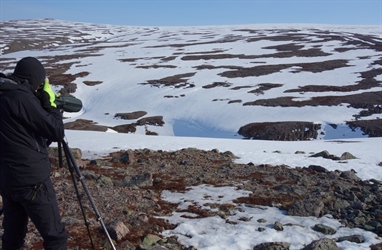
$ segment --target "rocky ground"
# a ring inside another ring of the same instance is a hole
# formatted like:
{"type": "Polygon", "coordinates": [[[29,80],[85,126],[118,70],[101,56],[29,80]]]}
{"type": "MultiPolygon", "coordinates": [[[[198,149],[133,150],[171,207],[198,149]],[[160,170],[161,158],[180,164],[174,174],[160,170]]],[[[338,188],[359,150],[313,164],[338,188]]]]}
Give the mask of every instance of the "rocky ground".
{"type": "MultiPolygon", "coordinates": [[[[81,158],[81,153],[78,149],[71,152],[76,158],[76,165],[84,177],[84,182],[106,226],[118,249],[195,249],[191,247],[187,248],[178,243],[176,238],[163,239],[159,232],[176,227],[156,216],[167,216],[177,209],[177,204],[171,204],[161,199],[161,191],[166,190],[182,191],[190,186],[204,184],[219,186],[236,186],[241,183],[241,188],[254,192],[248,197],[239,198],[235,202],[250,206],[257,205],[275,206],[286,210],[290,215],[311,216],[320,216],[330,213],[348,227],[359,227],[377,233],[382,240],[382,184],[380,180],[361,181],[354,172],[329,171],[323,166],[310,166],[306,168],[291,168],[287,166],[254,165],[253,163],[241,164],[234,163],[235,157],[231,152],[220,152],[216,150],[205,151],[191,148],[170,152],[145,149],[114,152],[105,158],[91,161],[81,158]]],[[[93,249],[91,244],[75,191],[70,171],[66,167],[59,167],[56,150],[52,148],[51,159],[53,167],[52,177],[56,190],[62,217],[70,236],[68,244],[70,249],[93,249]]],[[[80,198],[83,204],[95,249],[109,249],[106,234],[97,218],[81,183],[76,180],[80,193],[80,198]]],[[[231,213],[233,208],[230,204],[216,205],[218,212],[206,211],[197,206],[189,207],[189,211],[203,217],[217,215],[223,218],[231,213]]],[[[42,241],[34,226],[30,223],[26,249],[42,249],[42,241]]],[[[334,160],[347,161],[352,155],[333,156],[325,152],[318,152],[314,157],[330,157],[334,160]]],[[[278,248],[270,248],[275,246],[259,246],[253,249],[288,249],[288,242],[278,248]]],[[[362,236],[348,235],[353,242],[362,242],[362,236]]],[[[331,228],[319,227],[316,229],[326,234],[330,234],[331,228]]],[[[382,244],[373,247],[373,249],[382,249],[382,244]]],[[[312,247],[307,249],[324,249],[312,247]]],[[[78,176],[74,171],[75,180],[78,176]]],[[[330,241],[332,245],[337,243],[330,241]]]]}

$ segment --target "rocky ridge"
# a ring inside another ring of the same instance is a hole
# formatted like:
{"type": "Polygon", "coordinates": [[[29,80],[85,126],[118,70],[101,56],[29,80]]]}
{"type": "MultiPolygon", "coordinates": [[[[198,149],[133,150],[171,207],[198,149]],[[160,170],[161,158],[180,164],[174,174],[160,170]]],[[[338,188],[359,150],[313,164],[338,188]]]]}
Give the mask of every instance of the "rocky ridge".
{"type": "MultiPolygon", "coordinates": [[[[216,150],[206,151],[192,148],[175,151],[156,151],[147,149],[120,151],[112,153],[107,157],[95,160],[81,159],[81,151],[77,149],[72,150],[87,187],[118,249],[196,249],[192,247],[182,246],[175,237],[165,238],[161,236],[161,232],[175,227],[157,216],[168,216],[177,209],[177,204],[171,204],[161,199],[162,190],[185,191],[187,187],[204,184],[216,186],[233,186],[253,192],[250,196],[238,198],[235,203],[251,206],[271,206],[286,210],[291,215],[319,217],[328,214],[339,220],[345,227],[357,227],[374,232],[381,238],[381,243],[371,249],[382,249],[382,182],[378,180],[361,181],[354,171],[329,171],[323,166],[312,165],[306,168],[291,168],[285,165],[277,166],[233,163],[236,158],[231,152],[220,152],[216,150]]],[[[58,167],[57,150],[51,149],[53,172],[52,176],[56,190],[62,217],[70,234],[69,249],[92,249],[74,189],[71,173],[66,167],[58,167]]],[[[84,207],[94,244],[96,249],[109,249],[108,242],[92,207],[79,182],[75,182],[79,185],[81,199],[84,207]]],[[[201,217],[214,216],[218,215],[223,219],[238,209],[229,204],[215,204],[217,212],[207,211],[197,206],[188,207],[189,211],[201,217]]],[[[333,234],[334,229],[323,225],[316,225],[314,230],[321,232],[322,238],[319,242],[314,242],[304,249],[337,249],[335,240],[326,239],[326,235],[333,234]],[[323,244],[335,248],[317,248],[323,244]]],[[[34,226],[30,223],[26,249],[42,249],[42,241],[34,226]]],[[[355,157],[346,152],[341,156],[336,156],[324,151],[309,156],[314,157],[322,157],[345,162],[355,157]]],[[[289,249],[290,242],[276,242],[254,246],[254,249],[289,249]]],[[[265,225],[257,230],[269,230],[266,225],[274,223],[273,229],[280,230],[289,225],[282,225],[278,222],[267,221],[264,217],[265,225]]],[[[359,235],[350,235],[345,238],[338,238],[337,241],[349,240],[353,242],[362,243],[364,239],[359,235]]]]}

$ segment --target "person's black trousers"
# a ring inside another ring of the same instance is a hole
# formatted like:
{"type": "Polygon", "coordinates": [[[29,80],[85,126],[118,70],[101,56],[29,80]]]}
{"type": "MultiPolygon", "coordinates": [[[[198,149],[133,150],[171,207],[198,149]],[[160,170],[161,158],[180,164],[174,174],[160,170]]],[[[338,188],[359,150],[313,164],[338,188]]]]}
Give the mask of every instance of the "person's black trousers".
{"type": "Polygon", "coordinates": [[[2,237],[2,248],[5,250],[12,250],[20,248],[24,245],[24,241],[27,231],[28,217],[34,224],[44,240],[44,249],[51,250],[62,250],[67,249],[66,243],[67,241],[68,235],[63,224],[62,224],[55,193],[51,180],[48,178],[47,180],[34,186],[19,190],[8,191],[2,190],[1,194],[3,199],[3,213],[4,211],[3,225],[4,233],[2,237]]]}

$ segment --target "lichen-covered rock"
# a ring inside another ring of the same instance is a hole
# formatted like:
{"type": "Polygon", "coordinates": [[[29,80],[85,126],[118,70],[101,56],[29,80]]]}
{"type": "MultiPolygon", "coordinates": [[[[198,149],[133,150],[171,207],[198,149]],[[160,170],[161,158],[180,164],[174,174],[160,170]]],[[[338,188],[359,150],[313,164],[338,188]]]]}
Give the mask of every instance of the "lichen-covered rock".
{"type": "Polygon", "coordinates": [[[302,249],[303,250],[339,250],[339,248],[335,242],[334,240],[325,238],[326,239],[322,239],[315,241],[314,241],[302,249]]]}
{"type": "Polygon", "coordinates": [[[328,226],[321,224],[316,224],[312,229],[315,231],[323,233],[325,235],[332,235],[336,233],[336,230],[328,226]]]}
{"type": "Polygon", "coordinates": [[[114,221],[106,225],[107,231],[108,231],[111,238],[117,241],[123,239],[130,231],[124,223],[120,221],[114,221]]]}
{"type": "Polygon", "coordinates": [[[291,244],[287,242],[270,242],[268,243],[262,243],[258,245],[257,245],[252,249],[255,250],[289,250],[291,244]]]}
{"type": "Polygon", "coordinates": [[[313,216],[318,217],[320,216],[325,205],[324,204],[320,199],[314,198],[316,199],[307,199],[295,201],[289,208],[288,210],[288,214],[292,216],[313,216]]]}

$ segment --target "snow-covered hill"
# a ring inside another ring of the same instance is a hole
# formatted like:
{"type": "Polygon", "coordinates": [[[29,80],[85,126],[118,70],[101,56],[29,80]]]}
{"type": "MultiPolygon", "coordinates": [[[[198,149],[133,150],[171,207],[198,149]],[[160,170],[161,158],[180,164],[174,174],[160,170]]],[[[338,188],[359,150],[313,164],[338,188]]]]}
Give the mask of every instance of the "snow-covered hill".
{"type": "MultiPolygon", "coordinates": [[[[332,139],[370,136],[379,136],[382,110],[382,71],[381,60],[382,40],[379,26],[349,26],[285,24],[232,26],[164,27],[111,26],[69,22],[50,19],[32,20],[2,22],[0,34],[2,38],[0,62],[0,70],[10,73],[17,60],[25,56],[35,56],[42,60],[48,69],[49,76],[56,89],[73,95],[83,101],[83,110],[78,113],[67,113],[66,124],[83,118],[93,125],[105,126],[96,130],[134,131],[138,134],[151,134],[185,136],[237,138],[252,137],[237,133],[244,125],[265,123],[271,127],[277,122],[305,122],[302,130],[311,130],[310,123],[320,125],[312,132],[314,138],[332,139]],[[345,122],[352,123],[352,130],[345,122]]],[[[294,134],[294,127],[285,133],[294,134]]]]}

